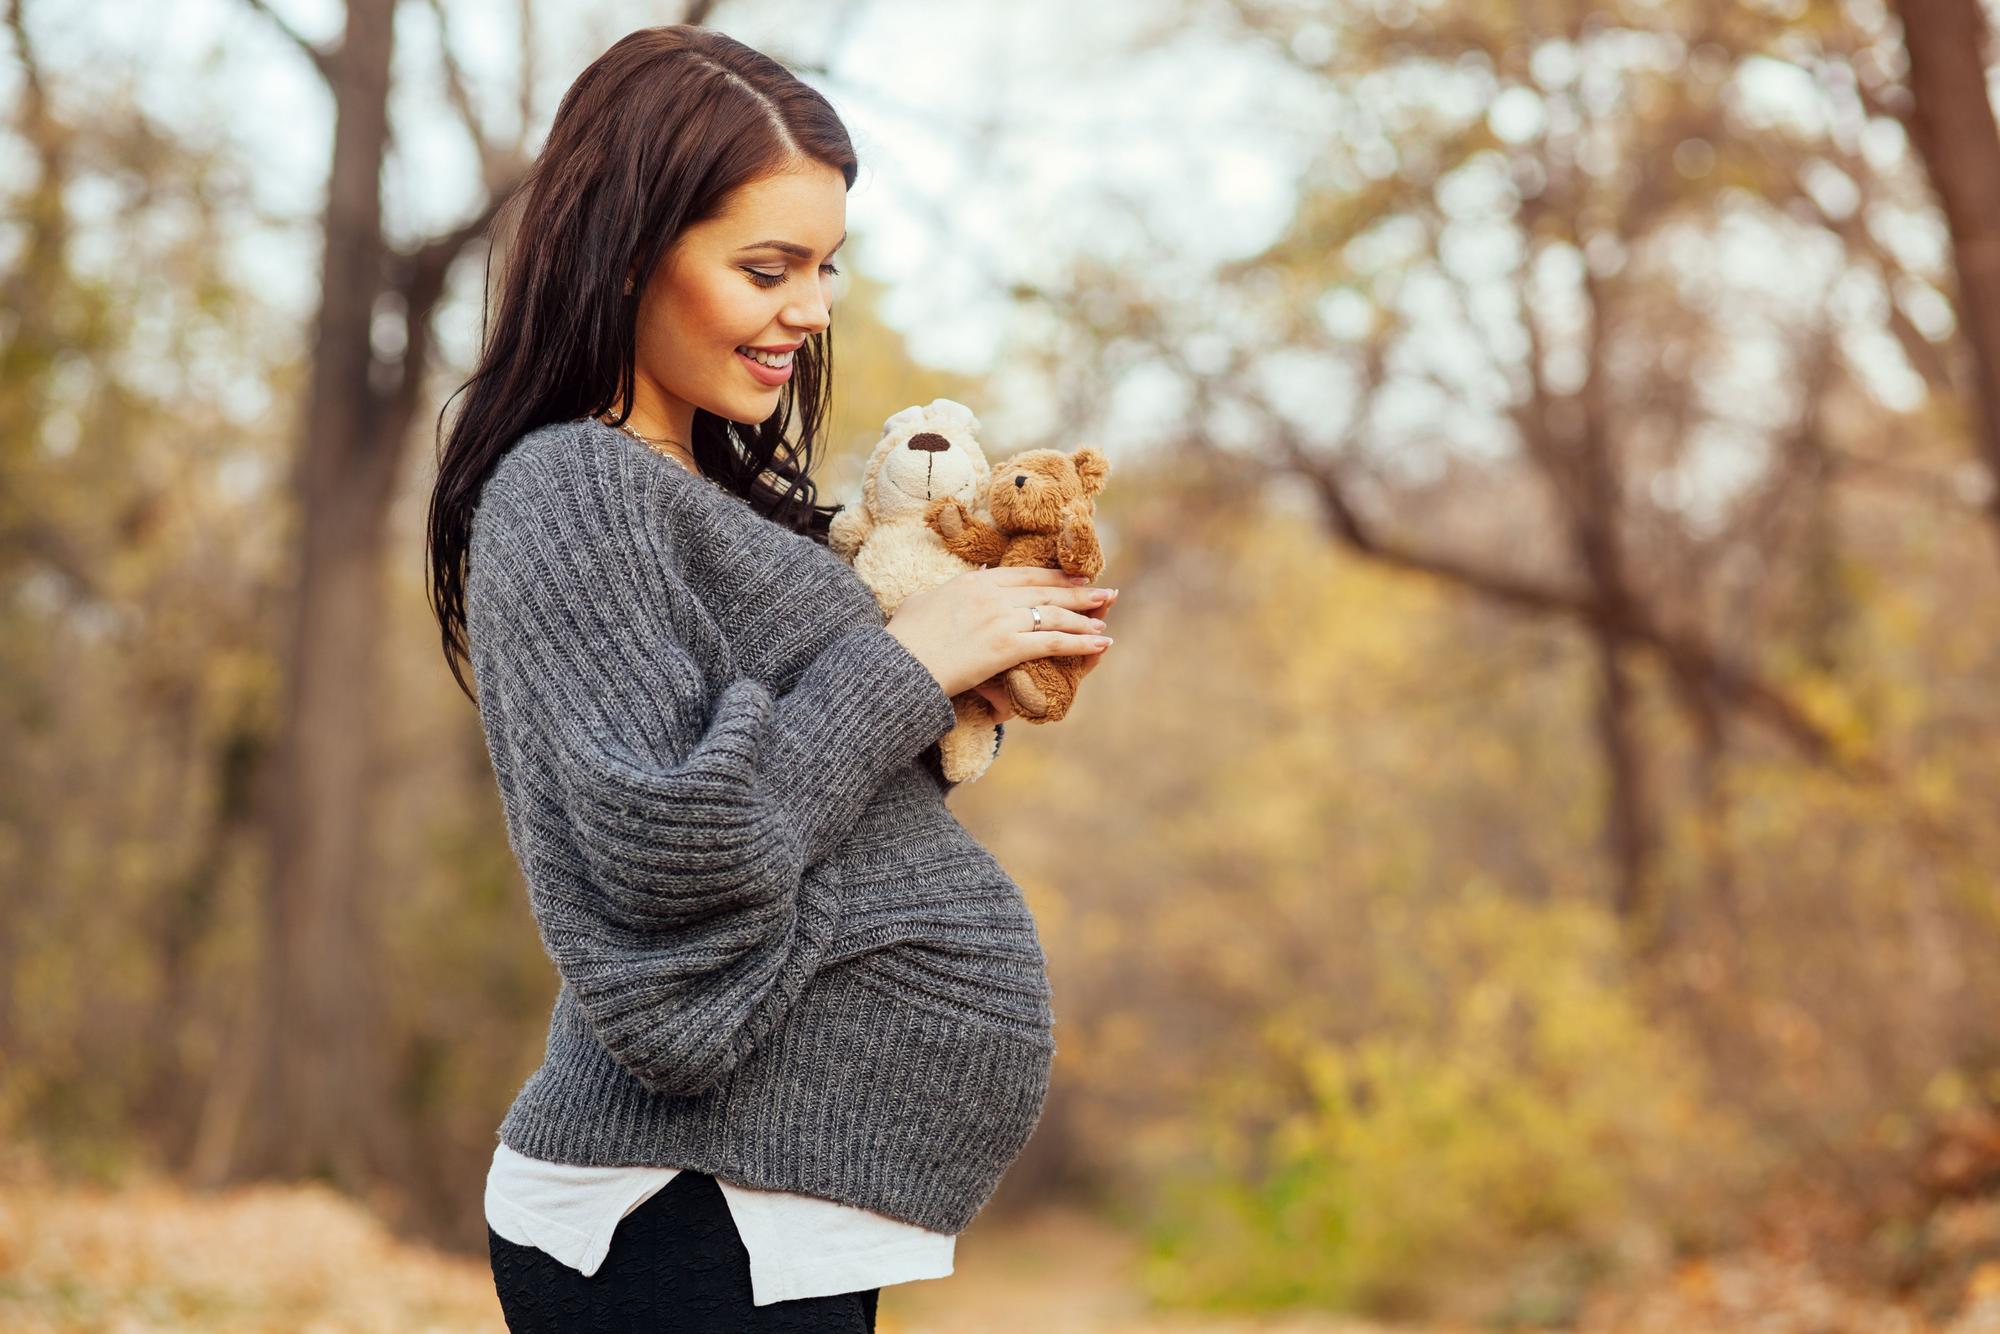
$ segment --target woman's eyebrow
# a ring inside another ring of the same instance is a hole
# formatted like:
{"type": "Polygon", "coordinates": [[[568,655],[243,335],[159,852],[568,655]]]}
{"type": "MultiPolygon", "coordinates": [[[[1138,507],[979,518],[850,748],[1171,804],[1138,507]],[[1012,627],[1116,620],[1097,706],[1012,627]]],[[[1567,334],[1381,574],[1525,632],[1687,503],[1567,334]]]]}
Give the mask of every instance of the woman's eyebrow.
{"type": "MultiPolygon", "coordinates": [[[[808,247],[796,243],[779,240],[764,240],[740,247],[741,250],[767,248],[774,249],[799,258],[810,259],[814,252],[808,247]]],[[[829,253],[829,256],[838,251],[848,238],[844,232],[841,239],[829,253]]]]}

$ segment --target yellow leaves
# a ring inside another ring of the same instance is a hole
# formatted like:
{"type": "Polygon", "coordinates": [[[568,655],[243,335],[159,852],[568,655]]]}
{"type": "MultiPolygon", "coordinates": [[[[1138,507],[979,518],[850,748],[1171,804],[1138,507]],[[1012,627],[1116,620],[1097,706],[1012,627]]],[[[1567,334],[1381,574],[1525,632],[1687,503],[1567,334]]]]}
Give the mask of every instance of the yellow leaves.
{"type": "Polygon", "coordinates": [[[1822,1045],[1822,1033],[1812,1016],[1801,1007],[1782,998],[1753,998],[1748,1002],[1753,1028],[1772,1050],[1794,1061],[1806,1060],[1818,1055],[1822,1045]]]}
{"type": "Polygon", "coordinates": [[[1294,1287],[1296,1300],[1361,1304],[1420,1273],[1433,1288],[1477,1272],[1494,1254],[1526,1236],[1608,1229],[1674,1177],[1696,1177],[1704,1154],[1727,1154],[1736,1132],[1712,1111],[1701,1084],[1699,1061],[1653,1021],[1627,990],[1617,930],[1603,911],[1585,904],[1522,904],[1488,876],[1469,875],[1457,897],[1417,913],[1386,904],[1378,916],[1381,953],[1419,958],[1434,1000],[1427,1018],[1414,1012],[1357,1036],[1335,1036],[1340,1020],[1295,1003],[1269,1015],[1258,1030],[1271,1071],[1248,1091],[1232,1072],[1219,1072],[1204,1089],[1212,1160],[1224,1174],[1205,1186],[1236,1201],[1220,1215],[1193,1208],[1171,1214],[1161,1229],[1206,1254],[1197,1273],[1176,1280],[1190,1300],[1294,1287]]]}
{"type": "Polygon", "coordinates": [[[1674,1283],[1682,1295],[1692,1300],[1707,1301],[1714,1297],[1716,1289],[1716,1279],[1713,1266],[1705,1260],[1698,1258],[1684,1263],[1676,1271],[1674,1283]]]}
{"type": "Polygon", "coordinates": [[[1939,1114],[1956,1112],[1970,1106],[1976,1093],[1965,1073],[1956,1069],[1945,1069],[1936,1073],[1924,1087],[1921,1102],[1926,1109],[1939,1114]]]}
{"type": "Polygon", "coordinates": [[[1913,800],[1924,809],[1940,815],[1948,813],[1963,798],[1959,772],[1948,758],[1934,754],[1918,758],[1907,772],[1908,791],[1913,800]]]}
{"type": "MultiPolygon", "coordinates": [[[[1072,869],[1066,841],[1047,860],[1076,898],[1051,949],[1083,963],[1073,1015],[1143,997],[1164,1015],[1154,1049],[1097,1043],[1068,1076],[1129,1123],[1184,1126],[1207,1171],[1174,1222],[1189,1239],[1181,1275],[1188,1294],[1288,1293],[1358,1301],[1401,1273],[1446,1286],[1509,1233],[1562,1240],[1658,1227],[1685,1238],[1730,1215],[1731,1192],[1787,1156],[1783,1135],[1754,1137],[1724,1108],[1753,1107],[1837,1150],[1898,1153],[1922,1141],[1912,1109],[1933,1053],[1987,1006],[2000,906],[1990,811],[2000,775],[1991,758],[1991,571],[1944,571],[1944,557],[1876,546],[1800,597],[1790,567],[1761,570],[1770,617],[1740,636],[1691,602],[1686,612],[1846,750],[1880,754],[1898,774],[1891,790],[1806,759],[1756,716],[1729,709],[1721,751],[1707,752],[1673,676],[1643,647],[1628,652],[1662,901],[1683,931],[1655,970],[1628,957],[1608,905],[1614,876],[1602,851],[1608,778],[1595,716],[1601,685],[1588,643],[1570,623],[1495,610],[1429,578],[1390,571],[1329,541],[1308,509],[1267,520],[1189,501],[1186,533],[1165,528],[1155,547],[1194,554],[1139,613],[1164,651],[1127,661],[1133,690],[1099,703],[1128,722],[1052,790],[1078,792],[1094,771],[1112,778],[1101,818],[1129,820],[1115,848],[1072,869]],[[1199,1113],[1175,1099],[1193,1077],[1204,1079],[1199,1113]],[[1691,1023],[1707,1026],[1708,1049],[1683,1040],[1691,1023]]],[[[1477,516],[1424,515],[1438,535],[1479,532],[1477,516]]],[[[1064,831],[1098,838],[1081,809],[1064,831]]],[[[1096,1143],[1111,1157],[1126,1151],[1122,1133],[1096,1143]]],[[[1932,1097],[1965,1097],[1947,1078],[1932,1097]]]]}
{"type": "Polygon", "coordinates": [[[1802,676],[1792,683],[1792,697],[1806,715],[1848,756],[1859,755],[1867,749],[1871,739],[1871,730],[1852,693],[1852,688],[1847,682],[1826,674],[1814,673],[1802,676]]]}
{"type": "Polygon", "coordinates": [[[1353,1074],[1353,1060],[1347,1050],[1330,1044],[1316,1043],[1302,1048],[1298,1056],[1299,1066],[1317,1098],[1328,1105],[1336,1105],[1347,1096],[1353,1074]]]}
{"type": "Polygon", "coordinates": [[[1966,1297],[1969,1302],[2000,1301],[2000,1262],[1990,1260],[1979,1264],[1970,1276],[1966,1286],[1966,1297]]]}
{"type": "Polygon", "coordinates": [[[1906,1150],[1914,1146],[1918,1137],[1917,1125],[1909,1115],[1899,1112],[1891,1111],[1885,1113],[1876,1120],[1871,1137],[1874,1143],[1887,1150],[1896,1151],[1906,1150]]]}

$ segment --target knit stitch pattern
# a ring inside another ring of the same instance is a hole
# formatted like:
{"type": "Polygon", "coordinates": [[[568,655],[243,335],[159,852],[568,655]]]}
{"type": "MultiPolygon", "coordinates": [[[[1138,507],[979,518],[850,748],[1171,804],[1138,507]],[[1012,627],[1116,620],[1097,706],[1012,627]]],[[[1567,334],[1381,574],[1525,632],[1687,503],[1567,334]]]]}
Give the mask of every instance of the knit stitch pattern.
{"type": "Polygon", "coordinates": [[[473,517],[466,584],[467,632],[483,730],[530,910],[559,980],[542,1064],[519,1090],[497,1133],[517,1152],[564,1163],[677,1165],[749,1185],[823,1196],[954,1234],[968,1226],[1035,1129],[1046,1096],[1054,1050],[1050,994],[1040,936],[1020,888],[950,812],[934,744],[955,722],[951,698],[891,633],[871,592],[838,556],[605,425],[588,419],[542,426],[520,438],[487,478],[473,517]]]}

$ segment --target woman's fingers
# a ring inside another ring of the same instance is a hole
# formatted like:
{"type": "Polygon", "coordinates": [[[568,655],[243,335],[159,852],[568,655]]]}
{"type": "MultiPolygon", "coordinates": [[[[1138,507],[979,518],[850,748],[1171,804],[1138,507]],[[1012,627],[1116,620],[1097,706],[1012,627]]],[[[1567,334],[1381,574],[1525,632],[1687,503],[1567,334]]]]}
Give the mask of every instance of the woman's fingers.
{"type": "Polygon", "coordinates": [[[1025,601],[1046,600],[1069,606],[1086,606],[1099,599],[1108,591],[1090,580],[1073,578],[1059,569],[1036,567],[998,567],[988,572],[994,583],[1014,589],[1025,601]]]}
{"type": "Polygon", "coordinates": [[[1071,580],[1062,570],[1037,567],[986,567],[904,597],[885,627],[936,677],[948,694],[957,694],[1032,658],[1095,655],[1107,648],[1103,614],[1116,592],[1071,580]]]}
{"type": "MultiPolygon", "coordinates": [[[[1075,656],[1084,659],[1079,673],[1084,676],[1093,669],[1107,646],[1097,642],[1109,637],[1101,634],[1103,614],[1116,600],[1117,590],[1107,590],[1094,625],[1091,618],[1078,616],[1083,628],[1079,633],[1051,632],[1049,628],[1058,612],[1044,606],[1043,615],[1044,633],[1051,635],[1046,642],[1055,645],[1050,651],[1036,656],[1075,656]]],[[[1015,716],[1004,682],[997,679],[974,687],[993,709],[997,721],[1004,721],[1015,716]]],[[[1073,617],[1075,613],[1060,611],[1062,617],[1073,617]]],[[[1089,590],[1094,596],[1097,590],[1089,590]]]]}
{"type": "Polygon", "coordinates": [[[1034,656],[1069,656],[1096,655],[1107,647],[1103,611],[1108,608],[1117,591],[1088,583],[1076,584],[1061,570],[1036,567],[1001,567],[1000,572],[1010,577],[998,581],[1007,587],[1007,596],[1019,609],[1008,608],[1002,622],[1032,639],[1040,652],[1034,656]]]}
{"type": "MultiPolygon", "coordinates": [[[[1101,610],[1108,605],[1117,592],[1088,583],[1075,584],[1061,570],[1036,567],[1002,567],[991,572],[995,577],[992,582],[1007,590],[1001,597],[1004,604],[1025,609],[1040,608],[1040,629],[1065,629],[1079,633],[1093,633],[1101,629],[1101,610]]],[[[1025,611],[1025,624],[1009,626],[1032,633],[1037,627],[1032,611],[1025,611]]]]}
{"type": "Polygon", "coordinates": [[[1048,603],[1024,604],[1006,609],[1002,621],[1010,629],[1029,634],[1059,632],[1068,635],[1093,635],[1101,633],[1105,627],[1102,619],[1084,612],[1074,611],[1048,603]]]}
{"type": "Polygon", "coordinates": [[[987,574],[993,581],[1005,584],[1027,584],[1082,587],[1090,582],[1058,568],[1038,566],[1002,566],[990,567],[987,574]]]}
{"type": "Polygon", "coordinates": [[[1010,697],[1003,683],[997,682],[981,682],[973,688],[987,703],[992,711],[995,722],[1004,722],[1015,716],[1010,697]]]}

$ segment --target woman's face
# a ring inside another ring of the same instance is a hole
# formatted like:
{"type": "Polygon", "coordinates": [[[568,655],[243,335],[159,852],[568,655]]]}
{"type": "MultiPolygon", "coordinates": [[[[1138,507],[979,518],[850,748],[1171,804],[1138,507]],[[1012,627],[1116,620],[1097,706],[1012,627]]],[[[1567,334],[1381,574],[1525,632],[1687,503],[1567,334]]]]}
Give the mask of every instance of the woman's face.
{"type": "Polygon", "coordinates": [[[677,441],[689,442],[696,407],[746,425],[770,418],[793,371],[793,350],[808,336],[828,327],[835,267],[830,261],[845,239],[846,180],[838,169],[808,160],[797,168],[748,182],[730,197],[723,214],[686,229],[661,262],[643,296],[638,310],[636,416],[645,415],[677,441]],[[745,347],[763,349],[767,367],[744,355],[745,347]]]}

